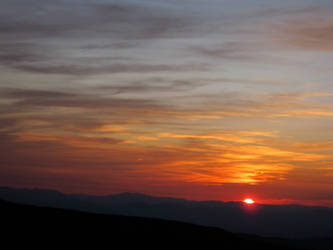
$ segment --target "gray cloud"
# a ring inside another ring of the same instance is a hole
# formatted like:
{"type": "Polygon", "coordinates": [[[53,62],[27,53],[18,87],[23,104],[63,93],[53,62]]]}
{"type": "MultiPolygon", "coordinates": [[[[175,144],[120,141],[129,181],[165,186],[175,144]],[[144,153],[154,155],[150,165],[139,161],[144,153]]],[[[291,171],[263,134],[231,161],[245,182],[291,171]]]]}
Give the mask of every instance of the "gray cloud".
{"type": "Polygon", "coordinates": [[[38,90],[24,89],[6,88],[2,88],[1,91],[0,95],[3,97],[7,98],[20,99],[26,99],[45,98],[49,99],[60,98],[73,98],[77,96],[76,94],[72,94],[63,92],[54,91],[38,90]]]}
{"type": "MultiPolygon", "coordinates": [[[[9,105],[11,112],[29,111],[31,109],[35,107],[45,107],[43,108],[55,107],[78,108],[90,110],[107,110],[112,108],[116,113],[123,109],[130,109],[134,111],[145,110],[167,110],[170,105],[166,106],[157,101],[146,99],[127,98],[105,97],[98,95],[90,95],[53,91],[34,90],[24,89],[1,89],[0,96],[4,99],[15,101],[9,105]]],[[[5,113],[6,107],[4,111],[5,113]]]]}
{"type": "Polygon", "coordinates": [[[175,92],[192,90],[198,87],[206,85],[206,81],[201,81],[197,79],[181,80],[172,80],[156,77],[151,78],[141,81],[134,81],[129,83],[123,84],[113,84],[101,86],[97,88],[103,91],[107,91],[112,94],[133,93],[139,93],[162,92],[175,92]]]}
{"type": "Polygon", "coordinates": [[[0,118],[0,131],[5,131],[14,130],[15,128],[15,127],[19,121],[19,119],[17,118],[1,117],[0,118]]]}
{"type": "Polygon", "coordinates": [[[45,60],[50,58],[49,54],[52,54],[45,51],[43,46],[27,42],[0,42],[0,63],[4,65],[14,66],[20,63],[37,62],[45,60]]]}
{"type": "Polygon", "coordinates": [[[103,56],[85,57],[81,56],[74,59],[68,58],[65,55],[57,54],[57,49],[53,50],[45,45],[40,45],[29,42],[12,42],[14,43],[4,42],[0,44],[0,64],[12,68],[22,71],[27,72],[45,74],[81,75],[87,76],[88,75],[104,74],[121,73],[141,73],[154,72],[173,71],[177,72],[197,70],[198,71],[206,70],[209,68],[207,64],[183,64],[179,65],[173,64],[149,64],[130,62],[132,63],[126,63],[131,58],[127,57],[103,56]],[[59,62],[59,58],[62,62],[59,62]]]}
{"type": "Polygon", "coordinates": [[[250,54],[251,50],[255,49],[254,44],[235,42],[227,42],[223,44],[218,46],[204,47],[198,47],[192,48],[192,50],[200,54],[205,56],[223,59],[232,60],[248,60],[256,58],[250,54]]]}
{"type": "Polygon", "coordinates": [[[24,42],[16,42],[12,43],[0,43],[0,64],[19,70],[27,72],[45,74],[81,75],[111,74],[114,73],[128,73],[132,72],[137,73],[158,72],[169,71],[174,71],[178,72],[195,70],[199,71],[208,69],[208,65],[202,64],[184,64],[180,65],[162,64],[122,63],[113,63],[119,61],[126,61],[130,58],[122,57],[103,56],[87,57],[79,57],[74,60],[68,58],[62,63],[56,62],[59,57],[51,48],[47,49],[45,46],[24,42]]]}
{"type": "Polygon", "coordinates": [[[49,74],[80,75],[91,75],[109,73],[132,72],[140,73],[160,71],[177,71],[200,70],[203,65],[171,65],[138,63],[133,60],[131,64],[123,61],[131,59],[130,56],[113,56],[115,51],[121,49],[128,49],[145,44],[139,41],[161,38],[169,38],[186,36],[191,33],[195,17],[188,16],[157,5],[144,3],[136,4],[125,1],[120,3],[115,1],[107,3],[100,1],[60,1],[54,2],[50,1],[30,0],[25,1],[19,0],[1,1],[0,6],[0,31],[2,38],[0,45],[0,64],[12,68],[26,72],[49,74]],[[95,63],[89,56],[74,56],[70,53],[65,52],[70,49],[76,51],[78,55],[85,49],[99,49],[105,51],[102,55],[98,53],[94,57],[95,63]]]}
{"type": "MultiPolygon", "coordinates": [[[[149,39],[165,37],[185,36],[186,32],[191,32],[193,23],[193,17],[189,18],[164,9],[153,8],[152,6],[138,5],[122,5],[118,4],[107,4],[95,5],[92,9],[103,23],[112,24],[114,30],[119,31],[123,30],[126,32],[125,37],[129,39],[149,39]]],[[[111,28],[109,24],[106,29],[107,30],[111,28]]]]}
{"type": "Polygon", "coordinates": [[[59,1],[55,2],[45,1],[38,1],[38,9],[36,1],[29,0],[27,1],[14,1],[14,3],[6,1],[2,2],[1,6],[3,10],[0,13],[0,32],[9,35],[14,35],[24,37],[53,37],[66,36],[67,38],[72,36],[79,37],[97,33],[107,37],[112,34],[112,37],[119,36],[124,38],[147,39],[165,36],[171,36],[175,33],[179,34],[184,32],[193,21],[189,21],[183,16],[164,9],[143,3],[139,5],[122,2],[101,3],[95,2],[59,1]],[[11,15],[14,11],[17,15],[11,15]],[[20,18],[16,17],[20,14],[20,18]]]}
{"type": "Polygon", "coordinates": [[[204,64],[190,64],[176,65],[162,64],[158,65],[150,64],[111,64],[107,65],[91,66],[83,64],[72,64],[66,65],[54,64],[48,65],[45,63],[41,64],[16,64],[13,68],[28,72],[47,74],[53,74],[76,75],[90,75],[101,74],[124,73],[141,73],[156,72],[171,71],[178,72],[200,70],[207,70],[208,66],[204,64]]]}

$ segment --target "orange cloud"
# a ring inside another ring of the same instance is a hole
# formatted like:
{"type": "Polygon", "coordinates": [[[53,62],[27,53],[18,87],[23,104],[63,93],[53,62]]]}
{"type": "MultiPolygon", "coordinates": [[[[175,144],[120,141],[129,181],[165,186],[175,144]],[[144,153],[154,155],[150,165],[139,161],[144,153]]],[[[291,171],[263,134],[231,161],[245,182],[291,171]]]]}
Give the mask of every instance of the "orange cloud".
{"type": "Polygon", "coordinates": [[[322,142],[297,142],[292,144],[293,147],[299,150],[306,151],[329,151],[333,150],[333,141],[324,141],[322,142]]]}
{"type": "Polygon", "coordinates": [[[135,138],[140,141],[155,141],[159,140],[159,138],[148,136],[142,136],[135,138]]]}
{"type": "Polygon", "coordinates": [[[98,128],[94,129],[94,131],[104,133],[128,133],[128,129],[126,127],[122,126],[106,125],[104,125],[98,128]]]}
{"type": "Polygon", "coordinates": [[[273,132],[269,131],[221,131],[223,132],[219,132],[208,134],[187,134],[165,133],[159,133],[158,136],[161,137],[169,138],[190,139],[211,140],[226,141],[236,143],[255,143],[256,141],[255,137],[277,137],[278,132],[274,131],[273,132]]]}

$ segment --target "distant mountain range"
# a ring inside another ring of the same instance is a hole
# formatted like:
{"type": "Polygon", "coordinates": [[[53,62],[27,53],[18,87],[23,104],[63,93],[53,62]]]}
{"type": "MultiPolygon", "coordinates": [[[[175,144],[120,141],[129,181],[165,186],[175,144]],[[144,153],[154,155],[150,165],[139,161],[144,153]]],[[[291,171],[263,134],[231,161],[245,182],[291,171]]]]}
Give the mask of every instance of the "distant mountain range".
{"type": "Polygon", "coordinates": [[[86,212],[119,215],[130,216],[135,216],[165,219],[196,224],[205,226],[222,228],[232,232],[251,234],[268,237],[299,238],[327,238],[328,243],[333,236],[333,209],[324,207],[316,207],[293,205],[261,205],[247,206],[241,203],[237,202],[201,201],[192,201],[180,199],[147,196],[142,194],[126,193],[116,195],[100,196],[64,194],[53,190],[31,189],[20,189],[4,187],[0,187],[0,199],[17,203],[57,208],[72,209],[86,212]]]}

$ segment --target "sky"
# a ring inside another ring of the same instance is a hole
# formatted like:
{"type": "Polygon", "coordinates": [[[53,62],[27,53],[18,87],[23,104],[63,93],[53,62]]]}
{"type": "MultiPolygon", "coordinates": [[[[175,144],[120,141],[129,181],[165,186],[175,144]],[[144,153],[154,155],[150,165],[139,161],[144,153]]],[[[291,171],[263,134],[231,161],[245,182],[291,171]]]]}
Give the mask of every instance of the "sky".
{"type": "Polygon", "coordinates": [[[198,200],[241,200],[245,197],[251,197],[262,203],[281,204],[288,203],[333,206],[333,15],[333,2],[329,0],[204,0],[56,0],[1,0],[0,8],[0,184],[4,186],[54,189],[68,193],[107,194],[133,192],[198,200]]]}

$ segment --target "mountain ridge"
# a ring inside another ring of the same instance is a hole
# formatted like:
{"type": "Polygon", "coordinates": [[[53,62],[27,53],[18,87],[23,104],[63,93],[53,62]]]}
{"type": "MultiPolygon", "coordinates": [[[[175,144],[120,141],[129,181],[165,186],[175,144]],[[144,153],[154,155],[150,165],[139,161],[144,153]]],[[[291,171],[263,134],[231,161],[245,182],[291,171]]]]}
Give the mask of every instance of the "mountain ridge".
{"type": "Polygon", "coordinates": [[[34,189],[15,189],[7,187],[0,187],[0,199],[26,204],[52,207],[70,209],[81,211],[97,213],[156,218],[186,222],[206,226],[210,226],[222,228],[232,232],[254,234],[267,237],[300,238],[314,238],[333,237],[333,209],[322,207],[317,207],[285,205],[265,205],[259,204],[252,206],[247,206],[239,202],[195,201],[152,196],[133,193],[129,193],[114,195],[98,196],[71,194],[64,194],[60,192],[52,190],[34,189]]]}
{"type": "Polygon", "coordinates": [[[133,240],[137,246],[145,246],[157,243],[163,244],[163,247],[172,246],[181,242],[186,242],[188,246],[195,246],[202,243],[206,246],[212,245],[218,243],[225,249],[239,249],[252,248],[257,249],[288,250],[297,249],[287,245],[288,242],[280,242],[275,240],[262,238],[257,236],[243,235],[231,233],[222,229],[213,227],[206,227],[193,224],[175,221],[149,218],[98,214],[62,209],[18,204],[6,201],[0,200],[0,209],[2,218],[2,226],[5,230],[3,240],[22,239],[40,238],[44,241],[32,241],[35,246],[45,241],[52,242],[58,245],[73,243],[77,246],[84,246],[88,243],[100,244],[120,242],[124,245],[131,244],[133,240]],[[34,223],[33,227],[30,226],[34,223]]]}

